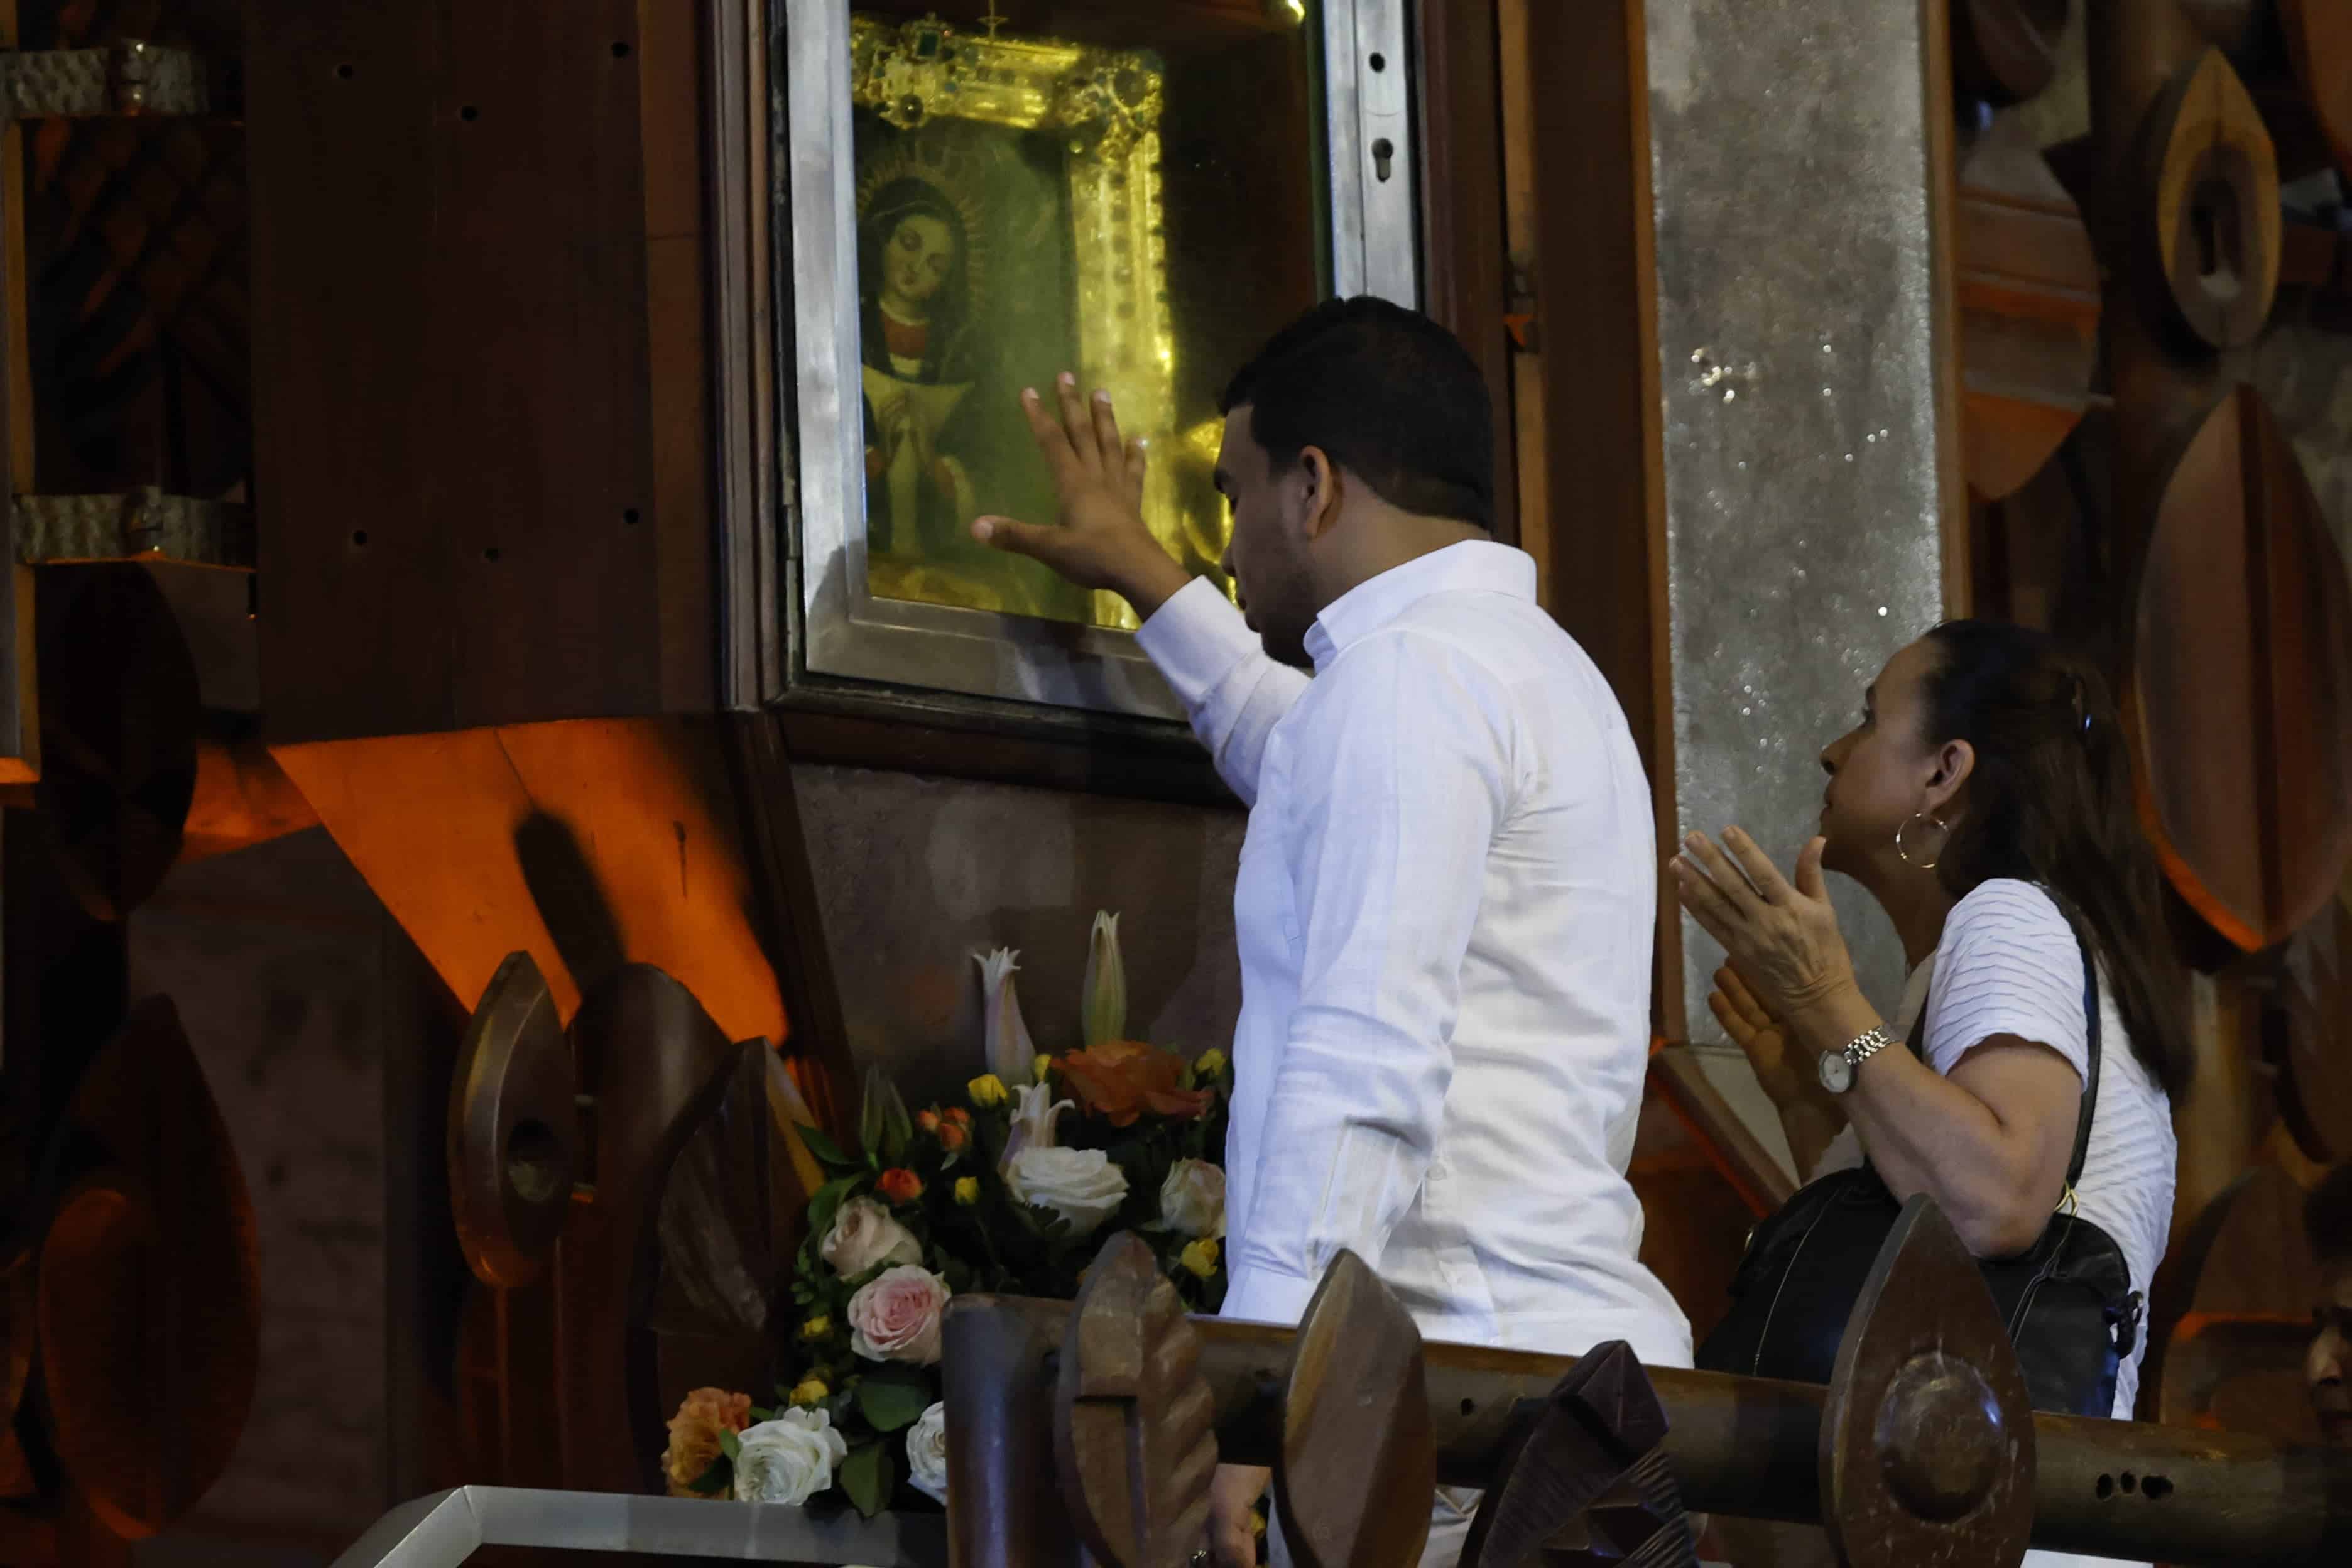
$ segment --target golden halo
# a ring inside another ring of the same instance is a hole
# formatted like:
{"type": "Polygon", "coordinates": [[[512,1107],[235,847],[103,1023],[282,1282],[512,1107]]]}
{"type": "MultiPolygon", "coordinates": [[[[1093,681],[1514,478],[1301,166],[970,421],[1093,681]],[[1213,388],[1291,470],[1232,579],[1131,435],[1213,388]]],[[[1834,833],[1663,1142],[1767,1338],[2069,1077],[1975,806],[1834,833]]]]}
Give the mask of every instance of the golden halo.
{"type": "Polygon", "coordinates": [[[982,205],[972,192],[982,177],[981,161],[971,149],[957,147],[940,136],[908,135],[900,138],[860,169],[855,199],[861,237],[874,197],[884,188],[900,179],[915,179],[930,188],[957,214],[961,226],[966,290],[965,320],[979,317],[987,282],[989,250],[982,205]]]}

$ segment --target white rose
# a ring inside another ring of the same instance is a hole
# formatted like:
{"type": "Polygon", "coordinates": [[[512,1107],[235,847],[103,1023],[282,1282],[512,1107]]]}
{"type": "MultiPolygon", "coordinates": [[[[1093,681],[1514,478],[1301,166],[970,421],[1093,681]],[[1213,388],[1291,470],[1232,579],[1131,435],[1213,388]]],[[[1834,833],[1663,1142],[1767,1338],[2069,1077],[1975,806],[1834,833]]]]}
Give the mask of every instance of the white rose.
{"type": "Polygon", "coordinates": [[[832,1426],[830,1415],[823,1410],[793,1409],[740,1433],[734,1471],[733,1495],[740,1500],[799,1506],[833,1486],[835,1467],[847,1458],[846,1441],[832,1426]]]}
{"type": "Polygon", "coordinates": [[[855,1278],[879,1265],[902,1265],[920,1262],[921,1246],[909,1231],[891,1216],[884,1205],[869,1197],[857,1197],[844,1203],[820,1248],[822,1258],[845,1278],[855,1278]]]}
{"type": "Polygon", "coordinates": [[[908,1432],[906,1444],[910,1484],[943,1506],[947,1504],[948,1478],[944,1403],[936,1403],[929,1406],[908,1432]]]}
{"type": "Polygon", "coordinates": [[[1067,1221],[1075,1236],[1090,1235],[1120,1208],[1129,1189],[1126,1175],[1101,1150],[1032,1147],[1024,1149],[1007,1163],[1004,1179],[1016,1200],[1054,1211],[1067,1221]]]}
{"type": "Polygon", "coordinates": [[[1160,1194],[1161,1221],[1171,1229],[1194,1238],[1222,1238],[1225,1234],[1225,1174],[1220,1166],[1205,1161],[1187,1159],[1175,1163],[1163,1183],[1160,1194]]]}

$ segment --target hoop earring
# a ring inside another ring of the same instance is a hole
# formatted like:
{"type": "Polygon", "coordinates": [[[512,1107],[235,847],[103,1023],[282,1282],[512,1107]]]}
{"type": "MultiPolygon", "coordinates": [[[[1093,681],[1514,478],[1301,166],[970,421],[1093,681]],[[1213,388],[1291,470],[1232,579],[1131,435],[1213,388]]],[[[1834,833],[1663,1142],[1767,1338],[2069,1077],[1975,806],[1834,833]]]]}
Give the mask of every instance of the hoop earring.
{"type": "Polygon", "coordinates": [[[1896,828],[1895,845],[1899,858],[1907,866],[1922,871],[1931,871],[1936,868],[1948,842],[1949,827],[1942,819],[1925,813],[1916,813],[1896,828]],[[1916,859],[1906,842],[1906,835],[1915,824],[1924,821],[1940,836],[1937,842],[1932,858],[1916,859]]]}

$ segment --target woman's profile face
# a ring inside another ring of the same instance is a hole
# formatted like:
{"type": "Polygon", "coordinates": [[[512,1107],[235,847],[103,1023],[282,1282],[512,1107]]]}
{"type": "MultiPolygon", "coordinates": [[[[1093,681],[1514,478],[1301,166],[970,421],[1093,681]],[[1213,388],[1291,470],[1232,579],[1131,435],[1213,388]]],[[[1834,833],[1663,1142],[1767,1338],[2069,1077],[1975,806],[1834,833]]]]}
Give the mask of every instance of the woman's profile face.
{"type": "Polygon", "coordinates": [[[885,292],[897,301],[919,306],[936,296],[946,281],[955,259],[955,237],[950,226],[940,217],[916,213],[900,219],[891,229],[884,247],[885,292]]]}
{"type": "Polygon", "coordinates": [[[1852,875],[1874,863],[1897,862],[1894,837],[1905,822],[1926,807],[1930,785],[1939,773],[1938,751],[1925,741],[1926,680],[1937,667],[1937,650],[1923,639],[1895,654],[1865,694],[1859,724],[1823,750],[1821,762],[1829,775],[1820,828],[1828,840],[1823,864],[1852,875]]]}

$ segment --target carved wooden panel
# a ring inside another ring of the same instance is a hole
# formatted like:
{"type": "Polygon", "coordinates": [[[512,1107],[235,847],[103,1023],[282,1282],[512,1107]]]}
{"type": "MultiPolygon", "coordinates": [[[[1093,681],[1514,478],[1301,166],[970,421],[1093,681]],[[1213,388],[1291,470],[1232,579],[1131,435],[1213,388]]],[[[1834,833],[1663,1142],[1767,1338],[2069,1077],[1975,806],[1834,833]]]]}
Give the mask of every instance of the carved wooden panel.
{"type": "Polygon", "coordinates": [[[1958,298],[1961,314],[1960,358],[1963,375],[1963,455],[1971,495],[1989,501],[2004,499],[2032,480],[2083,416],[2096,364],[2101,277],[2088,232],[2077,207],[2017,121],[1998,121],[1961,160],[1957,206],[1958,298]]]}
{"type": "Polygon", "coordinates": [[[467,1025],[451,1086],[447,1155],[450,1194],[457,1235],[475,1275],[488,1285],[509,1288],[529,1284],[540,1276],[571,1206],[581,1156],[576,1071],[548,984],[529,954],[519,951],[502,962],[467,1025]]]}
{"type": "Polygon", "coordinates": [[[2284,1170],[2266,1164],[2249,1173],[2214,1200],[2185,1227],[2166,1259],[2155,1296],[2162,1316],[2152,1322],[2143,1408],[2157,1418],[2263,1434],[2283,1441],[2310,1442],[2317,1431],[2301,1381],[2303,1353],[2312,1335],[2311,1308],[2321,1281],[2303,1228],[2304,1191],[2284,1170]]]}
{"type": "Polygon", "coordinates": [[[2214,349],[2241,348],[2252,343],[2267,323],[2279,273],[2281,218],[2275,152],[2255,103],[2221,52],[2210,49],[2180,70],[2155,105],[2145,135],[2134,236],[2141,253],[2136,271],[2147,307],[2168,323],[2214,349]]]}
{"type": "Polygon", "coordinates": [[[2174,884],[2215,930],[2250,952],[2283,940],[2310,921],[2340,885],[2352,847],[2352,595],[2344,563],[2294,455],[2252,388],[2241,387],[2210,413],[2171,471],[2149,544],[2137,608],[2134,700],[2147,816],[2174,884]]]}
{"type": "Polygon", "coordinates": [[[259,1288],[250,1200],[219,1114],[170,1002],[158,996],[142,1003],[89,1068],[51,1143],[44,1177],[54,1185],[53,1219],[39,1258],[38,1305],[45,1426],[65,1471],[100,1520],[118,1535],[139,1538],[162,1529],[194,1507],[229,1461],[250,1409],[258,1359],[259,1288]]]}

